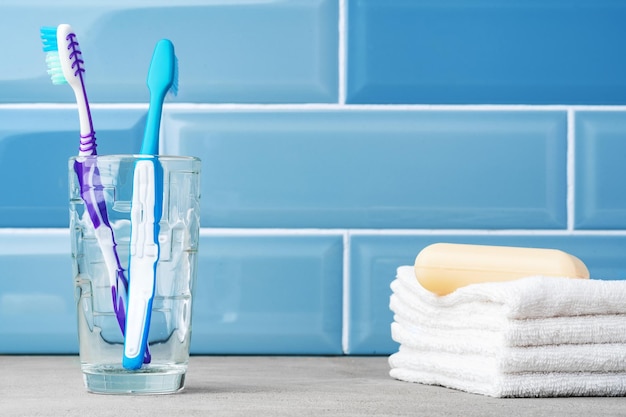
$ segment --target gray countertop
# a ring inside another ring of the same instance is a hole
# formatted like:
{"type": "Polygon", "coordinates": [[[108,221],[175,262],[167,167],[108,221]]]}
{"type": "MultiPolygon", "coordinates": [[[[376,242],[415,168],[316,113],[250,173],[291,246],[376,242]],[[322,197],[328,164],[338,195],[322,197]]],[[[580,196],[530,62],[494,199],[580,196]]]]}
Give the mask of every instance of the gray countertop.
{"type": "Polygon", "coordinates": [[[0,356],[0,416],[12,417],[17,416],[93,417],[104,416],[127,417],[156,416],[362,416],[504,416],[626,416],[626,397],[606,398],[497,399],[438,387],[402,382],[388,377],[387,357],[361,357],[193,356],[190,361],[185,390],[177,394],[160,396],[112,396],[87,393],[83,385],[78,358],[74,356],[0,356]]]}

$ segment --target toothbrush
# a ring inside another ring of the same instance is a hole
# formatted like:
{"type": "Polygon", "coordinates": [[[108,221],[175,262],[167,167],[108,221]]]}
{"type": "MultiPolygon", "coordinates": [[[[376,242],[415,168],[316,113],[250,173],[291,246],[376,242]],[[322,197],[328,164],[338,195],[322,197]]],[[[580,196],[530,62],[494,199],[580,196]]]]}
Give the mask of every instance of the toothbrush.
{"type": "Polygon", "coordinates": [[[131,208],[131,243],[129,267],[129,294],[123,362],[123,368],[134,370],[142,366],[142,358],[147,350],[153,300],[155,292],[157,267],[160,254],[160,247],[158,239],[163,201],[163,174],[161,165],[155,157],[158,153],[159,133],[163,102],[168,93],[175,95],[177,91],[177,61],[171,41],[164,39],[159,41],[155,47],[147,77],[147,84],[150,91],[150,101],[145,130],[140,153],[147,156],[136,162],[133,183],[133,194],[131,208]]]}
{"type": "Polygon", "coordinates": [[[80,140],[78,156],[74,164],[74,169],[78,177],[80,193],[94,228],[97,240],[102,252],[108,273],[114,310],[120,330],[124,333],[127,290],[128,283],[121,265],[117,251],[117,246],[107,213],[104,192],[95,158],[88,158],[96,154],[96,140],[83,77],[85,70],[82,55],[76,35],[69,24],[62,24],[57,27],[42,27],[40,31],[48,69],[48,73],[51,77],[53,84],[69,84],[73,89],[78,107],[80,131],[80,140]]]}
{"type": "Polygon", "coordinates": [[[76,98],[79,116],[80,135],[79,156],[88,156],[96,154],[96,140],[83,77],[84,70],[84,63],[77,38],[70,25],[62,24],[57,27],[42,27],[40,31],[44,52],[46,52],[46,61],[48,65],[48,72],[53,84],[69,84],[72,88],[76,98]]]}

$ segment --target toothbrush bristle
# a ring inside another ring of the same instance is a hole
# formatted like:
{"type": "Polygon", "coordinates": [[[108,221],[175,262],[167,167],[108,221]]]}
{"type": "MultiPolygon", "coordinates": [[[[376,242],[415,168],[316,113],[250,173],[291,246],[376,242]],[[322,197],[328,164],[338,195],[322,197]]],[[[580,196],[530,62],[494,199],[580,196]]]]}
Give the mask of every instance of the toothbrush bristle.
{"type": "Polygon", "coordinates": [[[179,72],[178,63],[178,59],[175,55],[174,58],[174,70],[172,84],[170,88],[168,93],[173,96],[176,96],[178,93],[178,79],[179,75],[178,70],[179,72]]]}
{"type": "Polygon", "coordinates": [[[40,35],[42,40],[43,48],[43,52],[49,52],[58,51],[57,34],[57,27],[40,27],[40,35]]]}
{"type": "Polygon", "coordinates": [[[63,84],[67,84],[67,80],[64,76],[58,52],[54,51],[55,52],[49,52],[46,54],[47,72],[51,78],[52,83],[56,85],[63,84]]]}
{"type": "Polygon", "coordinates": [[[57,28],[53,27],[40,27],[40,33],[42,42],[43,50],[46,54],[47,72],[50,76],[53,84],[66,84],[67,82],[62,69],[58,48],[57,35],[57,28]]]}

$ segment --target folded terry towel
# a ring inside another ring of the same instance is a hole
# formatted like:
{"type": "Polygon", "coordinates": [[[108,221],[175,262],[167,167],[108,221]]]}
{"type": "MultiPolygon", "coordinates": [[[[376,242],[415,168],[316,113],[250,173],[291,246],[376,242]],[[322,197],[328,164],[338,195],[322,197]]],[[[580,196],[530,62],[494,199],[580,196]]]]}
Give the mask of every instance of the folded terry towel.
{"type": "Polygon", "coordinates": [[[407,297],[412,308],[421,309],[426,312],[435,310],[439,313],[454,314],[460,318],[464,315],[482,313],[492,314],[511,319],[521,319],[604,314],[626,314],[626,283],[622,281],[606,281],[535,276],[504,282],[492,282],[468,285],[446,296],[438,296],[423,288],[418,282],[412,266],[400,266],[397,271],[397,280],[406,287],[407,297]]]}
{"type": "Polygon", "coordinates": [[[395,314],[391,337],[400,343],[400,350],[389,358],[391,377],[408,381],[441,385],[476,393],[495,396],[626,395],[626,282],[577,280],[564,278],[532,277],[506,282],[474,284],[443,297],[432,294],[420,286],[410,266],[399,267],[396,280],[391,285],[393,291],[389,306],[395,314]]]}
{"type": "Polygon", "coordinates": [[[502,373],[488,373],[477,369],[475,376],[465,371],[458,371],[452,368],[461,361],[466,361],[466,358],[458,357],[456,361],[449,361],[447,357],[427,357],[417,363],[410,354],[405,355],[401,351],[390,356],[391,371],[390,376],[400,380],[432,385],[438,385],[473,393],[496,397],[547,397],[570,396],[626,396],[626,374],[609,372],[605,373],[592,372],[560,373],[555,372],[510,374],[502,373]],[[436,363],[445,364],[447,369],[443,369],[439,366],[432,366],[436,363]]]}
{"type": "Polygon", "coordinates": [[[456,371],[460,372],[466,367],[477,367],[481,372],[506,373],[551,372],[626,372],[626,345],[617,343],[605,344],[570,344],[524,347],[492,346],[487,343],[469,345],[462,338],[452,342],[447,338],[443,340],[431,337],[423,337],[418,333],[412,332],[398,323],[392,323],[392,338],[401,344],[401,351],[417,356],[423,356],[430,352],[431,356],[436,357],[442,356],[448,358],[454,355],[464,358],[466,363],[455,366],[456,371]]]}
{"type": "Polygon", "coordinates": [[[453,345],[462,339],[465,346],[483,345],[496,346],[538,346],[556,344],[626,343],[626,314],[616,314],[554,317],[531,319],[510,319],[497,314],[481,314],[477,312],[471,316],[429,312],[422,312],[412,307],[404,300],[407,296],[395,280],[391,287],[399,290],[390,296],[390,307],[394,313],[394,321],[403,325],[423,338],[436,338],[449,345],[453,345]],[[432,314],[438,314],[434,321],[432,314]]]}

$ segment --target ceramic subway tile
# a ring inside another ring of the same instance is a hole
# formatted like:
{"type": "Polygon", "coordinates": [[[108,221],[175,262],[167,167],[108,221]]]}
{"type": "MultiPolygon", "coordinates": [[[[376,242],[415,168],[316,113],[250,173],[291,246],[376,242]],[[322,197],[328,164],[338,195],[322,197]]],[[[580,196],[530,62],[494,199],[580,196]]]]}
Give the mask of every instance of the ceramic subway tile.
{"type": "Polygon", "coordinates": [[[74,102],[74,97],[69,87],[53,86],[46,72],[45,57],[38,39],[40,26],[70,23],[77,34],[85,62],[87,89],[91,101],[112,103],[147,102],[149,98],[146,77],[154,46],[160,38],[169,38],[174,43],[179,62],[179,94],[177,100],[185,102],[219,102],[270,103],[337,102],[338,88],[338,4],[333,0],[231,1],[185,1],[177,2],[131,0],[123,3],[114,2],[94,4],[87,2],[68,2],[53,5],[29,1],[0,6],[0,34],[11,41],[3,45],[5,58],[0,76],[0,102],[11,103],[44,102],[74,102]]]}
{"type": "Polygon", "coordinates": [[[69,238],[67,231],[29,228],[67,228],[68,222],[67,158],[77,153],[78,121],[74,107],[44,103],[74,103],[70,87],[51,85],[38,36],[39,26],[70,22],[78,34],[86,65],[87,90],[92,103],[114,103],[93,110],[100,154],[136,153],[143,134],[146,109],[124,103],[147,103],[149,95],[145,80],[154,44],[165,36],[174,42],[179,60],[179,104],[164,109],[162,153],[199,156],[202,160],[202,227],[202,231],[191,351],[196,354],[390,354],[398,348],[390,336],[389,285],[399,265],[411,265],[422,247],[440,241],[559,248],[580,257],[598,279],[626,279],[626,199],[624,195],[626,112],[621,108],[568,105],[626,104],[626,58],[616,53],[626,35],[626,7],[613,0],[551,0],[546,3],[479,1],[286,0],[250,1],[184,0],[174,5],[166,0],[50,5],[35,0],[0,5],[0,31],[8,40],[0,80],[0,103],[25,103],[0,107],[0,322],[0,354],[75,354],[78,350],[69,238]],[[568,133],[575,149],[568,167],[568,133]],[[465,106],[428,107],[434,104],[469,104],[465,106]],[[345,22],[339,22],[341,6],[345,6],[345,22]],[[574,117],[568,132],[568,110],[574,117]]]}
{"type": "Polygon", "coordinates": [[[567,121],[565,111],[359,111],[222,110],[192,111],[171,109],[164,118],[165,153],[196,155],[203,160],[202,186],[203,204],[202,224],[206,227],[327,228],[566,228],[566,177],[567,121]]]}
{"type": "MultiPolygon", "coordinates": [[[[0,109],[0,184],[3,190],[0,199],[0,227],[67,227],[69,223],[68,206],[68,163],[69,157],[77,154],[79,139],[78,115],[75,109],[0,109]]],[[[98,109],[92,111],[97,138],[98,150],[99,154],[128,153],[137,153],[143,133],[145,111],[132,109],[98,109]]]]}
{"type": "MultiPolygon", "coordinates": [[[[341,354],[343,262],[342,235],[300,235],[289,236],[202,236],[199,265],[194,297],[192,352],[197,353],[292,354],[341,354]]],[[[0,353],[77,353],[76,317],[68,233],[37,233],[16,231],[2,234],[0,242],[0,260],[2,287],[0,294],[0,317],[6,325],[0,328],[0,353]],[[29,279],[10,279],[16,276],[23,276],[29,279]]]]}
{"type": "Polygon", "coordinates": [[[0,323],[0,354],[27,354],[78,353],[78,343],[76,325],[76,316],[70,252],[69,233],[50,234],[44,232],[24,234],[20,233],[10,234],[4,233],[0,234],[0,323]]]}
{"type": "Polygon", "coordinates": [[[626,195],[623,191],[626,187],[626,127],[626,112],[618,111],[594,111],[584,112],[575,113],[575,129],[576,135],[575,160],[575,228],[580,229],[626,229],[626,195]]]}
{"type": "Polygon", "coordinates": [[[234,236],[204,235],[201,240],[197,280],[194,299],[192,352],[204,354],[341,354],[342,269],[343,249],[341,235],[234,236]]]}
{"type": "Polygon", "coordinates": [[[389,308],[390,284],[395,277],[397,266],[413,265],[417,254],[429,244],[440,242],[499,245],[561,249],[578,257],[588,266],[592,279],[626,279],[626,259],[622,249],[626,243],[626,236],[580,235],[543,235],[539,234],[519,235],[476,235],[433,234],[429,235],[353,235],[350,244],[350,278],[348,324],[348,339],[347,354],[387,354],[397,351],[398,344],[391,339],[390,325],[393,320],[393,315],[389,308]]]}
{"type": "Polygon", "coordinates": [[[547,2],[509,1],[412,1],[348,0],[347,29],[347,102],[392,104],[409,103],[434,104],[626,104],[626,57],[614,51],[622,50],[625,31],[626,8],[623,3],[611,0],[555,0],[547,2]]]}

